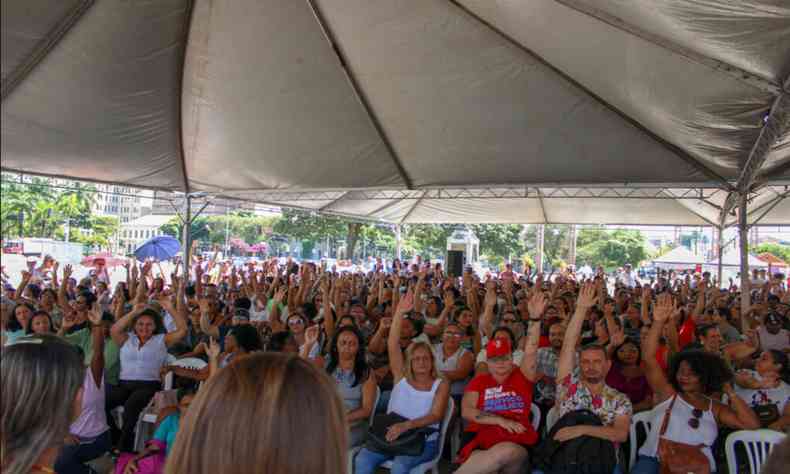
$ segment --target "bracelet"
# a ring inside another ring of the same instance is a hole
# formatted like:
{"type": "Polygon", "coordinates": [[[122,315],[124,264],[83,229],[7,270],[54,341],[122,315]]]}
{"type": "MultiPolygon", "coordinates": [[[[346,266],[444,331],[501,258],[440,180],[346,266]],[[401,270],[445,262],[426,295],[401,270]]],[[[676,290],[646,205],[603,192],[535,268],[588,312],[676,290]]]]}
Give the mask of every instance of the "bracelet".
{"type": "Polygon", "coordinates": [[[538,322],[538,321],[542,321],[542,318],[538,317],[540,318],[528,318],[529,321],[538,322]]]}

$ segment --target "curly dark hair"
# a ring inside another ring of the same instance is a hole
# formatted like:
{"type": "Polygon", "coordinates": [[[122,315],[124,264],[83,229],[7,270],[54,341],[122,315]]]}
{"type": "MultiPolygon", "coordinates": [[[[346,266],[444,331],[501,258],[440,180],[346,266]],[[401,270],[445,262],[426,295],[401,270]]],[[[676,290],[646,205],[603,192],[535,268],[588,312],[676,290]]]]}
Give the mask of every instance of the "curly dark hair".
{"type": "Polygon", "coordinates": [[[139,314],[135,316],[131,322],[130,327],[132,332],[134,332],[134,328],[138,320],[143,317],[148,317],[153,319],[155,325],[154,334],[162,334],[166,333],[166,329],[164,325],[163,318],[159,312],[152,308],[146,308],[139,314]]]}
{"type": "Polygon", "coordinates": [[[365,356],[366,351],[364,338],[359,330],[353,326],[346,326],[338,328],[333,336],[330,344],[326,372],[331,376],[339,364],[339,352],[337,346],[340,336],[345,333],[350,333],[354,334],[358,341],[359,346],[355,357],[354,366],[354,381],[352,387],[356,386],[363,382],[368,377],[369,369],[365,356]]]}
{"type": "Polygon", "coordinates": [[[694,373],[699,379],[704,394],[709,395],[721,391],[725,383],[732,381],[734,374],[725,361],[720,356],[698,349],[680,351],[672,357],[668,371],[669,381],[674,388],[678,393],[683,392],[677,380],[677,376],[681,363],[686,362],[694,373]]]}
{"type": "Polygon", "coordinates": [[[254,326],[248,325],[238,325],[232,327],[228,334],[233,336],[236,340],[237,345],[247,353],[262,350],[262,343],[257,330],[254,326]]]}
{"type": "Polygon", "coordinates": [[[292,343],[296,346],[296,342],[292,334],[288,331],[278,331],[280,332],[273,333],[269,339],[267,350],[275,352],[282,352],[288,343],[292,343]]]}
{"type": "Polygon", "coordinates": [[[779,350],[772,349],[767,351],[771,354],[771,357],[774,364],[779,365],[780,369],[779,374],[781,379],[786,383],[790,383],[790,368],[788,365],[788,358],[787,354],[779,350]]]}

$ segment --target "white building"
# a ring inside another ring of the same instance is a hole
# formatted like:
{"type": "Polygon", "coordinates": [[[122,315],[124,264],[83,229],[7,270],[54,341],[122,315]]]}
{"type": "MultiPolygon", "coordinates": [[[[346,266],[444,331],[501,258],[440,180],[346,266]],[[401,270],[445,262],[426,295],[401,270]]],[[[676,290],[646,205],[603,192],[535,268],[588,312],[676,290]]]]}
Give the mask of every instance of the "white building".
{"type": "Polygon", "coordinates": [[[160,235],[165,235],[160,231],[160,227],[176,216],[170,215],[159,215],[149,214],[122,224],[119,233],[118,247],[121,254],[131,254],[140,245],[151,238],[160,235]]]}
{"type": "Polygon", "coordinates": [[[121,224],[125,224],[151,212],[153,195],[153,191],[146,190],[125,186],[121,186],[102,184],[96,184],[97,194],[91,211],[96,215],[117,217],[121,224]]]}

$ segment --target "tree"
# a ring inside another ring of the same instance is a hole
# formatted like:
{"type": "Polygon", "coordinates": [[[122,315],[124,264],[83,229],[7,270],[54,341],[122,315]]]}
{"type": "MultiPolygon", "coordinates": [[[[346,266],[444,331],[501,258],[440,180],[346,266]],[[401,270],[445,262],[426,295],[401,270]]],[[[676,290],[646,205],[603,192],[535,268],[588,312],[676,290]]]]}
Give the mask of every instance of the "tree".
{"type": "Polygon", "coordinates": [[[503,260],[507,259],[516,258],[524,253],[525,249],[525,245],[521,235],[522,233],[522,226],[513,224],[507,225],[498,225],[484,224],[470,226],[480,241],[480,253],[486,255],[489,262],[493,256],[499,257],[503,260]]]}
{"type": "MultiPolygon", "coordinates": [[[[568,240],[569,226],[565,225],[556,225],[548,224],[544,226],[544,262],[554,262],[560,260],[567,260],[568,256],[568,240]]],[[[537,248],[537,225],[529,225],[525,234],[526,250],[536,256],[537,248]]]]}
{"type": "Polygon", "coordinates": [[[766,253],[770,253],[786,262],[786,263],[790,263],[790,245],[786,245],[775,243],[764,243],[759,245],[754,248],[754,252],[757,254],[766,253]]]}
{"type": "Polygon", "coordinates": [[[437,225],[421,224],[409,224],[403,226],[402,233],[402,238],[404,241],[403,249],[407,256],[419,255],[426,258],[435,258],[440,257],[444,258],[447,247],[447,240],[457,227],[455,225],[441,224],[437,225]]]}
{"type": "MultiPolygon", "coordinates": [[[[645,247],[645,237],[637,230],[616,230],[612,231],[597,229],[593,233],[587,234],[583,241],[585,245],[577,247],[578,259],[592,265],[601,265],[607,268],[618,267],[628,263],[637,265],[648,257],[645,247]],[[588,239],[593,235],[597,236],[595,240],[588,239]]],[[[588,229],[582,229],[581,235],[588,229]]]]}

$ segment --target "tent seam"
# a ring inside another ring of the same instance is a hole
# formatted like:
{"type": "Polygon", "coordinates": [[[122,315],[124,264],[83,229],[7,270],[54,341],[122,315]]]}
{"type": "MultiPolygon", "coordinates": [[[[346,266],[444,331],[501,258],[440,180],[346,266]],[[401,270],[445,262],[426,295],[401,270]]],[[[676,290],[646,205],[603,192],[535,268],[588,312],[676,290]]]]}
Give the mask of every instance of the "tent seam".
{"type": "Polygon", "coordinates": [[[17,66],[2,82],[0,89],[0,101],[4,101],[13,90],[26,79],[31,72],[38,66],[59,43],[60,41],[84,15],[94,3],[94,0],[83,0],[78,3],[62,18],[47,33],[42,39],[38,41],[34,47],[24,60],[20,62],[17,66]]]}

